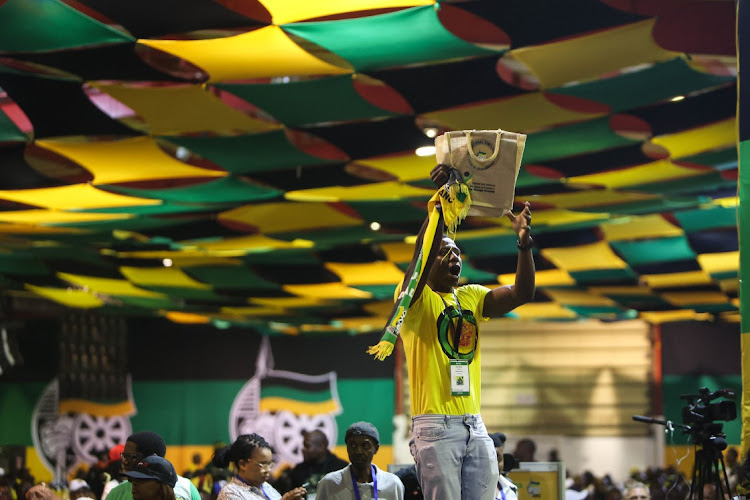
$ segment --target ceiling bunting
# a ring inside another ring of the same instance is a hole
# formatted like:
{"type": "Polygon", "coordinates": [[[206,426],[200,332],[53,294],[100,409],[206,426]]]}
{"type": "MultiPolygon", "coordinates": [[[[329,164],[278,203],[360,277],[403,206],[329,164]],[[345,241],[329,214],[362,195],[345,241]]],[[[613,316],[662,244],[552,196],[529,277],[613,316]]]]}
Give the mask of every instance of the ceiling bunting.
{"type": "MultiPolygon", "coordinates": [[[[709,90],[695,95],[689,95],[678,101],[669,101],[642,108],[629,110],[627,114],[640,118],[650,125],[653,135],[662,135],[699,127],[703,124],[721,121],[733,117],[736,111],[737,91],[736,82],[732,84],[709,90]]],[[[732,147],[731,150],[735,152],[736,159],[736,148],[732,147]]],[[[674,97],[679,99],[679,95],[674,97]]]]}
{"type": "Polygon", "coordinates": [[[65,306],[73,308],[84,309],[98,308],[105,305],[104,301],[87,291],[69,288],[65,289],[36,286],[27,283],[24,288],[40,296],[65,306]]]}
{"type": "MultiPolygon", "coordinates": [[[[534,222],[535,228],[546,230],[550,229],[563,228],[571,229],[593,227],[603,221],[612,220],[613,216],[607,213],[589,213],[565,210],[550,209],[544,210],[536,210],[534,213],[534,222]]],[[[499,221],[510,230],[507,219],[495,219],[499,221]]]]}
{"type": "Polygon", "coordinates": [[[598,242],[585,245],[567,248],[545,248],[541,250],[541,254],[559,268],[567,270],[569,272],[586,271],[604,269],[626,269],[628,264],[614,253],[607,242],[598,242]]]}
{"type": "Polygon", "coordinates": [[[720,172],[727,171],[736,170],[738,166],[737,155],[737,148],[733,146],[725,148],[706,152],[691,156],[681,158],[680,161],[685,163],[709,166],[720,172]]]}
{"type": "Polygon", "coordinates": [[[506,316],[523,320],[526,319],[532,319],[540,321],[561,321],[577,319],[578,315],[574,311],[559,304],[553,303],[527,303],[517,308],[506,316]]]}
{"type": "Polygon", "coordinates": [[[661,293],[661,297],[677,307],[693,309],[699,312],[712,312],[722,310],[735,310],[736,308],[729,302],[729,298],[724,293],[716,291],[713,292],[708,291],[704,292],[665,292],[661,293]]]}
{"type": "Polygon", "coordinates": [[[54,210],[34,209],[32,210],[25,210],[0,212],[0,222],[22,224],[47,225],[74,224],[81,224],[98,223],[104,221],[116,221],[120,222],[133,216],[125,214],[98,214],[77,212],[65,212],[54,210]]]}
{"type": "Polygon", "coordinates": [[[206,131],[230,133],[256,133],[276,129],[281,125],[260,121],[228,106],[201,85],[183,85],[151,87],[101,84],[93,84],[97,89],[108,94],[135,111],[147,124],[149,133],[153,135],[167,135],[191,133],[206,131]]]}
{"type": "Polygon", "coordinates": [[[323,203],[300,203],[294,202],[276,203],[272,202],[245,206],[224,212],[219,215],[219,222],[235,228],[245,227],[253,232],[257,231],[268,234],[280,233],[292,231],[353,226],[361,225],[362,221],[359,217],[341,210],[331,204],[323,203]]]}
{"type": "Polygon", "coordinates": [[[352,174],[344,163],[319,166],[299,166],[295,168],[257,173],[252,174],[252,180],[273,188],[286,191],[313,189],[335,185],[340,186],[356,186],[366,184],[373,181],[352,174]]]}
{"type": "Polygon", "coordinates": [[[611,171],[578,176],[568,177],[567,182],[574,184],[593,185],[613,189],[631,188],[636,185],[640,186],[652,183],[678,180],[683,178],[701,175],[707,171],[709,167],[701,167],[689,168],[681,166],[668,160],[658,160],[649,163],[611,171]]]}
{"type": "Polygon", "coordinates": [[[38,188],[56,186],[61,183],[44,175],[35,169],[26,161],[25,157],[26,143],[13,143],[0,148],[0,187],[11,190],[20,189],[38,188]]]}
{"type": "Polygon", "coordinates": [[[641,278],[647,285],[655,289],[660,288],[687,288],[693,286],[700,286],[711,285],[713,282],[710,276],[703,271],[690,271],[686,272],[680,272],[644,275],[641,278]]]}
{"type": "MultiPolygon", "coordinates": [[[[272,172],[283,169],[295,168],[305,166],[330,164],[332,159],[315,156],[304,151],[295,145],[291,138],[306,135],[302,133],[289,134],[288,130],[274,130],[272,131],[247,135],[203,137],[181,136],[168,136],[162,138],[176,145],[184,147],[230,172],[236,174],[254,174],[258,172],[272,172]]],[[[346,161],[346,156],[341,153],[342,161],[346,161]]],[[[309,141],[316,141],[313,137],[309,141]]]]}
{"type": "Polygon", "coordinates": [[[309,249],[314,246],[311,242],[304,240],[285,241],[258,234],[246,236],[228,237],[217,239],[182,241],[183,245],[194,247],[198,250],[218,255],[231,255],[260,254],[264,259],[269,259],[276,255],[291,262],[295,258],[288,250],[293,251],[303,249],[309,249]]]}
{"type": "Polygon", "coordinates": [[[166,202],[181,203],[196,206],[203,204],[225,205],[229,204],[248,203],[256,201],[267,201],[275,198],[279,198],[284,194],[280,191],[260,186],[244,180],[230,176],[198,184],[162,189],[143,189],[115,186],[99,185],[98,187],[130,196],[158,199],[166,202]]]}
{"type": "Polygon", "coordinates": [[[99,295],[112,296],[123,296],[153,298],[166,298],[166,296],[141,288],[135,286],[127,280],[121,279],[102,278],[94,276],[82,275],[78,275],[67,273],[56,273],[59,278],[72,284],[77,287],[99,295]]]}
{"type": "Polygon", "coordinates": [[[514,48],[544,43],[584,33],[627,24],[643,19],[642,15],[616,9],[599,0],[574,0],[563,3],[538,0],[510,3],[503,3],[500,9],[494,0],[470,0],[459,4],[461,8],[470,12],[497,25],[509,35],[514,48]],[[583,11],[587,15],[580,15],[583,11]]]}
{"type": "Polygon", "coordinates": [[[344,122],[384,118],[411,113],[410,105],[394,90],[365,76],[359,75],[342,75],[331,77],[284,83],[256,84],[217,84],[216,86],[233,94],[260,108],[280,122],[289,127],[294,127],[317,123],[344,122]],[[373,98],[379,98],[379,102],[373,98]]]}
{"type": "Polygon", "coordinates": [[[101,136],[114,135],[127,136],[140,135],[136,131],[123,125],[109,117],[93,104],[86,95],[80,81],[68,79],[48,77],[10,71],[0,67],[0,86],[21,109],[33,126],[34,138],[43,138],[80,135],[101,136]]]}
{"type": "Polygon", "coordinates": [[[97,208],[120,207],[146,205],[156,205],[162,203],[158,200],[153,200],[120,195],[106,192],[88,184],[77,184],[66,186],[60,186],[45,188],[10,190],[0,190],[0,199],[40,207],[57,210],[76,211],[97,208]]]}
{"type": "Polygon", "coordinates": [[[276,290],[281,290],[281,285],[277,283],[264,279],[245,266],[241,265],[208,265],[206,266],[193,266],[182,268],[185,273],[199,281],[208,284],[218,291],[246,291],[249,293],[256,293],[267,290],[271,291],[276,290]]]}
{"type": "MultiPolygon", "coordinates": [[[[249,303],[268,307],[268,306],[286,309],[309,309],[326,308],[332,306],[336,306],[340,303],[334,300],[330,300],[313,297],[280,297],[278,298],[253,298],[248,301],[249,303]]],[[[321,318],[316,321],[320,322],[321,318]]]]}
{"type": "Polygon", "coordinates": [[[724,252],[729,251],[737,251],[739,247],[737,232],[733,230],[728,230],[715,229],[711,230],[706,230],[698,232],[691,232],[686,234],[692,248],[699,254],[724,252]]]}
{"type": "Polygon", "coordinates": [[[307,2],[303,0],[262,0],[264,5],[271,14],[274,24],[279,25],[288,23],[337,15],[342,15],[364,11],[381,9],[400,8],[434,4],[436,0],[336,0],[324,2],[307,2]]]}
{"type": "Polygon", "coordinates": [[[31,2],[24,0],[8,0],[0,5],[0,52],[35,52],[133,41],[132,38],[87,16],[58,0],[39,0],[31,2]]]}
{"type": "Polygon", "coordinates": [[[396,182],[384,182],[357,186],[341,187],[337,186],[324,188],[290,191],[285,194],[285,199],[296,201],[319,202],[336,202],[398,200],[413,198],[427,200],[436,190],[417,188],[396,182]]]}
{"type": "MultiPolygon", "coordinates": [[[[113,21],[123,26],[137,38],[155,38],[200,30],[250,28],[266,24],[256,19],[248,17],[213,0],[162,0],[155,4],[147,0],[132,0],[127,5],[105,0],[79,0],[79,1],[106,16],[113,21]],[[142,15],[146,11],[150,15],[142,15]]],[[[264,14],[262,6],[257,5],[260,15],[264,14]]],[[[252,0],[244,3],[259,3],[252,0]]]]}
{"type": "MultiPolygon", "coordinates": [[[[572,278],[566,271],[559,269],[548,269],[546,270],[537,270],[536,277],[536,284],[538,288],[569,286],[575,285],[575,282],[572,278]]],[[[498,281],[502,286],[515,285],[515,272],[498,276],[498,281]]]]}
{"type": "Polygon", "coordinates": [[[0,223],[0,235],[12,235],[20,237],[37,238],[43,241],[58,240],[79,240],[82,244],[89,238],[101,239],[99,236],[89,234],[87,231],[79,230],[71,228],[45,227],[24,224],[0,223]]]}
{"type": "Polygon", "coordinates": [[[200,282],[190,277],[182,270],[171,267],[142,267],[124,266],[120,268],[120,272],[133,284],[149,288],[156,286],[176,288],[189,288],[207,290],[211,288],[208,284],[200,282]]]}
{"type": "Polygon", "coordinates": [[[602,212],[608,212],[607,207],[638,201],[651,200],[657,199],[659,196],[650,194],[627,192],[622,192],[614,190],[605,189],[601,190],[591,190],[559,194],[535,196],[528,198],[532,205],[536,203],[542,203],[556,208],[571,209],[596,208],[602,212]]]}
{"type": "Polygon", "coordinates": [[[380,284],[389,285],[394,285],[403,280],[403,271],[390,262],[384,261],[376,261],[369,263],[339,263],[329,262],[325,264],[326,268],[337,275],[345,285],[353,286],[364,285],[376,285],[380,284]]]}
{"type": "Polygon", "coordinates": [[[734,251],[730,252],[722,252],[698,255],[697,259],[702,269],[714,277],[718,276],[735,275],[739,270],[739,251],[734,251]]]}
{"type": "Polygon", "coordinates": [[[416,126],[413,117],[397,117],[383,120],[326,126],[312,126],[301,128],[305,131],[322,138],[340,148],[352,159],[365,158],[410,150],[415,151],[418,147],[434,145],[434,140],[428,138],[421,129],[416,126]],[[377,140],[372,139],[377,136],[377,140]]]}
{"type": "Polygon", "coordinates": [[[626,72],[610,78],[599,79],[583,83],[568,85],[548,90],[551,93],[572,96],[604,103],[614,112],[618,112],[652,104],[705,89],[715,87],[733,81],[735,77],[712,75],[695,70],[684,57],[678,57],[671,60],[656,63],[644,69],[626,72]]]}
{"type": "Polygon", "coordinates": [[[624,240],[635,240],[643,238],[672,237],[683,235],[683,232],[681,228],[675,225],[659,214],[621,218],[599,225],[605,240],[612,242],[624,240]]]}
{"type": "Polygon", "coordinates": [[[125,213],[137,216],[151,216],[164,217],[175,216],[179,217],[184,216],[190,216],[198,214],[205,214],[209,216],[217,211],[233,204],[226,204],[222,206],[194,204],[183,204],[160,201],[160,204],[154,205],[150,205],[123,207],[114,207],[94,208],[82,210],[83,211],[94,213],[125,213]]]}
{"type": "Polygon", "coordinates": [[[282,284],[314,284],[340,282],[338,276],[325,268],[320,263],[310,264],[280,264],[259,264],[253,266],[253,270],[264,279],[282,284]]]}
{"type": "Polygon", "coordinates": [[[419,224],[427,217],[427,212],[425,208],[407,200],[385,201],[378,200],[374,201],[348,201],[347,204],[355,211],[359,214],[366,223],[376,223],[381,225],[387,225],[391,223],[400,224],[408,222],[419,224]]]}
{"type": "Polygon", "coordinates": [[[424,113],[459,106],[473,102],[498,99],[523,94],[525,91],[504,81],[498,74],[498,54],[493,55],[436,64],[369,71],[368,75],[384,82],[404,96],[416,113],[424,113]],[[441,85],[434,85],[439,81],[441,85]]]}
{"type": "Polygon", "coordinates": [[[496,53],[503,53],[504,49],[491,50],[465,41],[452,34],[441,23],[434,5],[426,5],[383,14],[354,19],[288,24],[283,25],[284,31],[325,48],[352,64],[356,71],[361,72],[420,63],[437,62],[496,53]]]}
{"type": "Polygon", "coordinates": [[[142,39],[138,42],[186,60],[205,71],[209,76],[209,82],[220,82],[290,76],[291,75],[331,75],[351,73],[352,69],[331,64],[310,54],[295,43],[277,26],[268,26],[249,32],[234,36],[216,39],[179,41],[175,40],[148,40],[142,39]]]}
{"type": "Polygon", "coordinates": [[[517,248],[513,249],[517,239],[517,235],[510,230],[504,230],[498,231],[494,231],[490,233],[485,232],[483,236],[473,235],[467,235],[467,230],[457,234],[457,244],[461,248],[462,252],[472,256],[473,259],[478,259],[484,257],[501,255],[504,256],[509,256],[517,253],[517,248]]]}
{"type": "Polygon", "coordinates": [[[678,237],[649,239],[634,241],[616,241],[610,242],[610,246],[632,267],[653,263],[673,262],[678,260],[695,259],[696,255],[690,247],[687,240],[684,236],[676,236],[678,237]]]}
{"type": "MultiPolygon", "coordinates": [[[[650,213],[657,213],[694,208],[700,205],[703,200],[697,199],[693,196],[669,197],[652,195],[648,198],[638,199],[636,195],[631,200],[619,199],[607,204],[607,203],[589,206],[580,206],[575,209],[577,210],[597,213],[602,212],[610,212],[622,215],[642,215],[650,213]]],[[[631,191],[630,193],[635,195],[642,194],[648,196],[648,193],[636,193],[631,191]]]]}
{"type": "Polygon", "coordinates": [[[172,179],[207,179],[226,176],[227,172],[205,169],[191,166],[169,156],[158,146],[154,139],[144,136],[114,141],[82,142],[44,140],[36,144],[74,161],[89,171],[94,177],[94,183],[102,185],[172,179]]]}
{"type": "Polygon", "coordinates": [[[0,107],[0,143],[22,141],[20,142],[25,142],[28,138],[25,133],[21,131],[14,121],[3,111],[2,107],[0,107]]]}
{"type": "Polygon", "coordinates": [[[373,295],[365,291],[350,287],[342,283],[326,283],[324,284],[300,285],[285,285],[283,289],[289,293],[303,297],[308,297],[324,299],[345,300],[370,299],[373,295]]]}
{"type": "Polygon", "coordinates": [[[407,237],[408,233],[391,229],[388,231],[375,231],[368,227],[362,225],[351,227],[349,226],[330,229],[310,230],[301,230],[275,234],[279,238],[285,238],[290,240],[299,239],[304,239],[313,243],[316,249],[321,250],[334,248],[337,246],[359,244],[377,244],[384,241],[401,241],[407,237]]]}
{"type": "Polygon", "coordinates": [[[545,293],[554,301],[561,304],[566,307],[577,306],[587,306],[598,307],[616,306],[616,302],[605,296],[599,295],[588,290],[572,288],[551,288],[545,289],[545,293]]]}
{"type": "Polygon", "coordinates": [[[396,153],[389,155],[360,159],[356,161],[356,166],[352,167],[351,171],[357,173],[361,171],[356,167],[363,166],[404,182],[428,179],[430,170],[435,166],[436,161],[434,156],[417,156],[414,150],[408,150],[408,151],[396,153]]]}
{"type": "Polygon", "coordinates": [[[543,162],[543,167],[550,169],[564,178],[598,174],[605,170],[615,170],[630,166],[651,163],[655,160],[645,152],[642,143],[631,143],[631,144],[560,159],[556,160],[547,160],[543,162]]]}
{"type": "Polygon", "coordinates": [[[526,65],[539,81],[543,89],[550,89],[558,87],[570,82],[579,82],[597,78],[606,73],[641,64],[664,61],[678,57],[678,53],[662,49],[654,41],[651,36],[655,20],[649,19],[643,21],[591,34],[586,34],[565,40],[532,47],[526,47],[512,50],[506,55],[526,65]]]}
{"type": "Polygon", "coordinates": [[[737,223],[737,207],[725,207],[715,206],[700,209],[680,211],[673,214],[685,232],[689,233],[701,231],[709,229],[724,229],[735,228],[737,223]]]}
{"type": "Polygon", "coordinates": [[[666,49],[693,54],[713,54],[727,56],[736,56],[735,40],[736,14],[736,7],[730,3],[716,3],[709,0],[698,0],[686,3],[665,1],[655,3],[657,23],[654,28],[653,37],[658,44],[666,49]]]}
{"type": "MultiPolygon", "coordinates": [[[[724,178],[721,173],[714,171],[710,171],[687,177],[644,184],[632,184],[627,189],[649,193],[659,193],[666,195],[675,197],[680,196],[692,196],[697,199],[702,198],[716,198],[736,193],[736,178],[724,178]]],[[[695,170],[695,166],[687,165],[695,170]]]]}
{"type": "Polygon", "coordinates": [[[526,165],[541,162],[609,149],[638,143],[637,133],[646,138],[649,133],[647,125],[631,119],[626,115],[612,115],[532,133],[528,134],[523,160],[526,165]]]}
{"type": "Polygon", "coordinates": [[[733,145],[736,141],[736,123],[735,116],[725,120],[686,131],[663,135],[652,138],[651,142],[665,148],[669,153],[671,157],[675,159],[717,149],[722,149],[733,145]]]}
{"type": "Polygon", "coordinates": [[[7,56],[16,60],[38,64],[66,72],[84,81],[109,80],[134,81],[183,81],[184,79],[161,71],[145,62],[137,53],[137,47],[133,40],[127,42],[95,47],[82,47],[66,50],[58,50],[34,53],[30,52],[11,54],[7,56]]]}
{"type": "Polygon", "coordinates": [[[49,276],[54,272],[40,258],[22,253],[11,253],[5,252],[0,255],[0,273],[6,275],[22,277],[37,276],[49,276]]]}
{"type": "Polygon", "coordinates": [[[466,129],[501,129],[526,133],[557,125],[582,121],[600,117],[606,114],[605,109],[588,112],[583,112],[566,109],[548,99],[543,93],[535,92],[502,99],[469,104],[455,108],[423,114],[424,118],[437,122],[451,129],[457,130],[466,129]]]}

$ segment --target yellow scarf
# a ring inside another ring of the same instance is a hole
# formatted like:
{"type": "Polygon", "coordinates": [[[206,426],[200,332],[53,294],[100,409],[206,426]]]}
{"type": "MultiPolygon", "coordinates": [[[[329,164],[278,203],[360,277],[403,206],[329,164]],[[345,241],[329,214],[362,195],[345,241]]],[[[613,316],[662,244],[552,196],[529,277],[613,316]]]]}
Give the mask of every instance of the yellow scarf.
{"type": "Polygon", "coordinates": [[[433,262],[442,240],[444,227],[453,239],[458,226],[468,213],[471,203],[468,185],[461,181],[460,174],[454,170],[450,170],[449,181],[434,194],[428,203],[428,215],[417,237],[414,255],[398,291],[398,298],[391,313],[380,341],[368,349],[368,353],[374,355],[375,359],[382,361],[392,353],[397,338],[416,289],[426,281],[430,270],[427,266],[433,262]]]}

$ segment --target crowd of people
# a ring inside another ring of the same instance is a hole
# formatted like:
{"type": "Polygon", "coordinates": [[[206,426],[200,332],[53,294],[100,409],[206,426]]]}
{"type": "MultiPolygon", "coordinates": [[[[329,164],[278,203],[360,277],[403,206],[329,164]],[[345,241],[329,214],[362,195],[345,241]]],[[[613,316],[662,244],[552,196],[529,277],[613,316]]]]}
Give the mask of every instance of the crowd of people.
{"type": "MultiPolygon", "coordinates": [[[[213,458],[203,465],[196,463],[180,477],[166,457],[166,445],[161,436],[152,432],[138,432],[128,437],[126,442],[110,450],[108,464],[96,463],[87,469],[79,469],[66,485],[36,484],[27,471],[16,478],[6,477],[0,468],[0,500],[291,500],[312,499],[325,500],[372,499],[395,500],[433,498],[425,495],[415,465],[401,468],[394,473],[379,469],[372,461],[380,446],[379,430],[370,422],[356,422],[347,429],[345,436],[347,460],[337,457],[331,450],[325,434],[320,431],[305,432],[301,462],[282,469],[275,468],[273,447],[261,436],[256,434],[241,435],[229,446],[217,446],[213,458]]],[[[618,484],[608,475],[598,477],[589,472],[566,477],[565,500],[683,500],[690,497],[690,482],[675,467],[634,470],[625,482],[618,484]]],[[[489,434],[494,446],[498,477],[493,496],[495,500],[519,500],[519,490],[507,474],[522,462],[535,461],[535,443],[529,439],[518,440],[513,454],[505,451],[506,436],[500,432],[489,434]]],[[[738,449],[731,447],[724,453],[729,488],[724,500],[747,493],[750,482],[750,458],[740,463],[738,449]]],[[[717,485],[724,477],[720,476],[701,479],[703,500],[720,500],[717,485]]],[[[556,451],[549,458],[557,458],[556,451]]],[[[697,491],[692,498],[699,498],[697,491]]]]}

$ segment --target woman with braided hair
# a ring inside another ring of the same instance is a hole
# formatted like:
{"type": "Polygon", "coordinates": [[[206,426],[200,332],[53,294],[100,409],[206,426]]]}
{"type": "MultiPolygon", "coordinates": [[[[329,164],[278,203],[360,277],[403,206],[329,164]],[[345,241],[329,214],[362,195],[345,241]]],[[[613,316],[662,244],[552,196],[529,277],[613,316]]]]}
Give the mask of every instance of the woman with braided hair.
{"type": "Polygon", "coordinates": [[[282,495],[267,482],[270,477],[274,464],[272,458],[273,451],[269,443],[262,437],[257,434],[245,434],[238,437],[231,445],[216,451],[213,458],[213,464],[224,469],[231,463],[235,463],[236,473],[229,483],[222,488],[217,500],[299,500],[305,498],[306,492],[304,488],[296,488],[282,495]]]}

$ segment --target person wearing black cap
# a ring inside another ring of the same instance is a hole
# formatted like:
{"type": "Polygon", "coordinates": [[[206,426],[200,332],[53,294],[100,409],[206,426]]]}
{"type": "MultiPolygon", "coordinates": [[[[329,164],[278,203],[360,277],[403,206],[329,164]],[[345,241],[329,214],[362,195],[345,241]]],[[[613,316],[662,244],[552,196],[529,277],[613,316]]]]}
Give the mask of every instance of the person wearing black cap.
{"type": "Polygon", "coordinates": [[[379,447],[379,434],[377,428],[369,422],[357,422],[350,426],[345,435],[348,456],[351,464],[338,471],[332,472],[323,477],[318,484],[316,500],[404,500],[404,486],[396,475],[381,470],[371,462],[379,447]]]}
{"type": "MultiPolygon", "coordinates": [[[[504,447],[506,440],[505,434],[501,432],[489,434],[495,447],[498,463],[499,478],[495,494],[495,500],[518,500],[518,488],[505,474],[505,466],[504,447]]],[[[511,455],[508,459],[512,459],[511,455]]]]}
{"type": "Polygon", "coordinates": [[[132,495],[134,500],[175,500],[174,489],[177,482],[177,475],[173,466],[169,461],[157,455],[151,455],[146,457],[135,465],[135,468],[124,473],[132,483],[132,495]]]}
{"type": "MultiPolygon", "coordinates": [[[[134,470],[138,463],[149,455],[156,455],[163,458],[166,453],[166,444],[164,440],[159,434],[148,431],[144,431],[133,434],[127,438],[124,449],[121,455],[124,473],[134,470]]],[[[200,495],[189,479],[177,475],[177,481],[174,487],[174,494],[177,500],[200,500],[200,495]]],[[[133,500],[132,490],[133,486],[132,482],[126,481],[111,490],[107,496],[107,500],[133,500]]]]}

